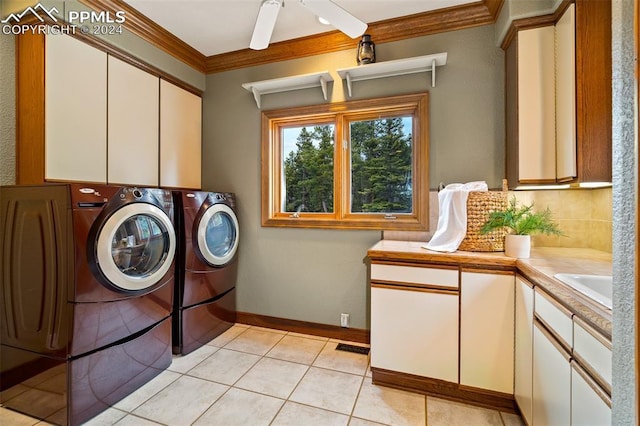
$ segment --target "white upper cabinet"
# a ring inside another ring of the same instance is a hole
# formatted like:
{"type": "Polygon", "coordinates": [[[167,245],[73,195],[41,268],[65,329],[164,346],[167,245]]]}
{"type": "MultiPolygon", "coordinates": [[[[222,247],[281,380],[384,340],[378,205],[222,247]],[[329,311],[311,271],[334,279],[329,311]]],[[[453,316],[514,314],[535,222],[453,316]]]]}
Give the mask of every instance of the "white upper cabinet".
{"type": "Polygon", "coordinates": [[[105,183],[107,179],[107,143],[106,139],[107,113],[107,54],[69,36],[59,34],[46,36],[45,109],[45,180],[81,181],[105,183]]]}
{"type": "Polygon", "coordinates": [[[554,182],[556,178],[555,139],[555,87],[554,64],[554,26],[546,26],[518,32],[517,58],[518,104],[518,161],[519,179],[520,183],[545,181],[554,182]]]}
{"type": "Polygon", "coordinates": [[[109,55],[108,68],[108,172],[107,176],[109,184],[123,184],[157,186],[159,181],[158,169],[159,148],[159,78],[109,55]]]}
{"type": "Polygon", "coordinates": [[[555,51],[556,82],[555,86],[556,104],[556,176],[558,181],[571,180],[577,176],[576,133],[576,104],[575,27],[575,5],[571,4],[554,27],[556,40],[555,51]]]}
{"type": "Polygon", "coordinates": [[[514,36],[505,38],[505,60],[507,175],[510,185],[566,183],[611,183],[612,158],[611,139],[612,120],[611,93],[611,1],[576,0],[570,4],[562,2],[559,18],[555,14],[514,20],[512,24],[514,36]]]}
{"type": "Polygon", "coordinates": [[[187,91],[164,80],[160,80],[160,185],[164,187],[179,187],[195,189],[201,189],[201,152],[202,102],[201,98],[187,91]]]}

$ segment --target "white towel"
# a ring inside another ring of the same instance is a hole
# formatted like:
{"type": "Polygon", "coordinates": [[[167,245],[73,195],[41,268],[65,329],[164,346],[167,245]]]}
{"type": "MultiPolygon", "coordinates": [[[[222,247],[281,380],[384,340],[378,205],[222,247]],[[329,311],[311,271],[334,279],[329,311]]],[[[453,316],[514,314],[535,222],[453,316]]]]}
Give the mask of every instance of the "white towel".
{"type": "Polygon", "coordinates": [[[464,184],[449,184],[438,194],[439,206],[439,218],[436,232],[428,243],[423,248],[436,251],[447,252],[455,252],[466,235],[467,219],[467,200],[469,191],[487,191],[488,187],[485,181],[477,181],[464,184]]]}

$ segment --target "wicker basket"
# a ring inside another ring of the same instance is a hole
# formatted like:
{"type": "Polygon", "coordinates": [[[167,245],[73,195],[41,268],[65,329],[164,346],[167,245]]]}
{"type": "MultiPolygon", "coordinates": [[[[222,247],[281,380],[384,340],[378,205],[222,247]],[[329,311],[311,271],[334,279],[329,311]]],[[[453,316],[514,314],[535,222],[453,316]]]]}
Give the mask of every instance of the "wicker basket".
{"type": "Polygon", "coordinates": [[[480,233],[481,227],[487,220],[490,213],[494,211],[503,210],[507,207],[508,191],[506,178],[503,182],[503,191],[475,191],[469,192],[467,202],[467,229],[465,237],[458,248],[459,250],[479,252],[492,252],[504,250],[504,238],[507,231],[503,229],[495,230],[486,234],[480,233]]]}

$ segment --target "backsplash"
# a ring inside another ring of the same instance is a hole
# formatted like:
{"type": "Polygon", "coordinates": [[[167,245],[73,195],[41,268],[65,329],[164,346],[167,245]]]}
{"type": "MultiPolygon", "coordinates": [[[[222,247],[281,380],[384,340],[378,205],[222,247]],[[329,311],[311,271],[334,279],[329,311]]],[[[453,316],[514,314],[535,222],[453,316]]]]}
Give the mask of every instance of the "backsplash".
{"type": "Polygon", "coordinates": [[[515,193],[517,201],[528,204],[534,201],[534,208],[541,209],[550,208],[553,220],[558,224],[561,230],[566,236],[560,237],[540,235],[534,235],[531,242],[535,246],[585,248],[591,248],[608,252],[612,252],[612,188],[602,188],[600,189],[569,190],[519,191],[515,193]]]}
{"type": "MultiPolygon", "coordinates": [[[[612,252],[612,188],[602,188],[600,189],[558,190],[524,191],[510,192],[509,197],[515,195],[519,203],[528,204],[534,202],[534,209],[544,209],[548,206],[552,213],[552,217],[566,236],[561,237],[540,235],[532,235],[532,246],[583,248],[590,248],[608,252],[612,252]]],[[[384,231],[383,239],[415,241],[428,241],[437,228],[438,214],[438,197],[436,191],[431,191],[429,200],[430,214],[430,232],[422,232],[384,231]]]]}

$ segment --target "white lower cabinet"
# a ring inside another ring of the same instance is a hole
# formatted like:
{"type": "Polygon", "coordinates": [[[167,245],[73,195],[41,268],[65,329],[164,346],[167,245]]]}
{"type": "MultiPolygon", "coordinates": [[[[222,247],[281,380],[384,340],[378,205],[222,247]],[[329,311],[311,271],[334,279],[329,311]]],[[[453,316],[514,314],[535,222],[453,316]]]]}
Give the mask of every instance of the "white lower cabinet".
{"type": "Polygon", "coordinates": [[[534,425],[559,426],[571,425],[571,376],[570,355],[546,329],[536,320],[534,324],[533,359],[533,415],[534,425]]]}
{"type": "Polygon", "coordinates": [[[605,426],[611,424],[611,342],[604,332],[568,308],[573,305],[560,302],[549,288],[513,272],[458,265],[423,264],[382,259],[371,263],[371,364],[374,381],[393,386],[407,386],[437,394],[450,395],[462,390],[470,400],[482,395],[477,401],[485,403],[486,395],[510,400],[513,395],[527,426],[605,426]]]}
{"type": "Polygon", "coordinates": [[[459,323],[459,271],[457,267],[431,267],[409,264],[404,265],[371,263],[371,368],[381,369],[458,383],[459,323]]]}
{"type": "Polygon", "coordinates": [[[602,384],[609,393],[611,392],[612,370],[612,349],[610,341],[604,337],[585,322],[579,318],[573,317],[574,327],[574,334],[573,355],[585,369],[593,375],[597,376],[602,384]]]}
{"type": "Polygon", "coordinates": [[[611,402],[609,397],[602,389],[576,362],[571,362],[571,425],[580,426],[605,426],[611,424],[611,402]]]}
{"type": "Polygon", "coordinates": [[[518,276],[516,295],[516,362],[515,397],[527,424],[534,426],[574,425],[579,426],[605,426],[611,424],[610,380],[611,374],[611,348],[608,340],[584,321],[577,317],[539,288],[531,289],[526,281],[518,276]],[[527,337],[530,328],[527,318],[533,318],[533,357],[529,358],[531,351],[527,337]],[[534,315],[530,314],[532,293],[536,294],[533,301],[534,315]],[[532,388],[532,399],[527,394],[532,388]]]}
{"type": "Polygon", "coordinates": [[[508,394],[513,394],[514,336],[514,276],[512,272],[479,272],[463,271],[461,275],[460,336],[460,384],[508,394]]]}
{"type": "Polygon", "coordinates": [[[532,284],[520,276],[516,276],[515,299],[515,367],[514,396],[526,424],[533,425],[533,405],[532,394],[533,390],[532,379],[533,357],[533,322],[534,300],[534,292],[532,284]]]}
{"type": "Polygon", "coordinates": [[[459,297],[457,293],[415,288],[407,286],[380,286],[372,283],[371,295],[371,367],[423,376],[458,383],[458,311],[459,297]]]}

